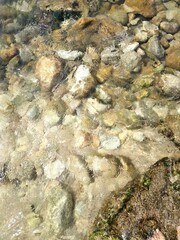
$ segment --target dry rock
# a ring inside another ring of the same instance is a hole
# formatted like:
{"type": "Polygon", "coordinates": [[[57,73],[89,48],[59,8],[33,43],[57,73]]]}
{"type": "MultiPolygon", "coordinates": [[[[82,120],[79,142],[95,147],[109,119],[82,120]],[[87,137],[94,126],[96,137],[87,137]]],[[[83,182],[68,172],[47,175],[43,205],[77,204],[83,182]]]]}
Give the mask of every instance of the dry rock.
{"type": "Polygon", "coordinates": [[[56,81],[56,79],[60,73],[62,71],[63,71],[62,67],[62,63],[56,58],[53,56],[43,56],[38,59],[38,60],[35,67],[35,73],[40,82],[42,91],[50,91],[56,81]]]}

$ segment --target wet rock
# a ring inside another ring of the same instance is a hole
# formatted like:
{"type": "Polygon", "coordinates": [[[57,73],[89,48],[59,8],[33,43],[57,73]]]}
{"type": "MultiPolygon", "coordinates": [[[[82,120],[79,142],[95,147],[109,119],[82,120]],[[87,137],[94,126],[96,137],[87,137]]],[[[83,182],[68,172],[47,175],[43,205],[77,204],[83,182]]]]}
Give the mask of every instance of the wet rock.
{"type": "Polygon", "coordinates": [[[61,176],[61,175],[65,170],[65,165],[59,160],[55,160],[54,162],[47,164],[44,168],[44,175],[49,179],[55,179],[61,176]]]}
{"type": "Polygon", "coordinates": [[[180,23],[180,18],[179,9],[177,8],[169,10],[166,11],[166,19],[169,21],[174,21],[178,23],[179,25],[180,23]]]}
{"type": "Polygon", "coordinates": [[[10,46],[12,47],[0,49],[0,58],[5,62],[7,62],[11,59],[16,55],[17,55],[18,51],[16,47],[14,46],[10,46]]]}
{"type": "Polygon", "coordinates": [[[101,53],[101,60],[106,64],[110,63],[114,63],[118,62],[118,61],[120,58],[120,54],[119,49],[116,48],[112,46],[110,47],[108,47],[104,49],[101,53]]]}
{"type": "Polygon", "coordinates": [[[120,45],[122,49],[123,53],[125,53],[129,52],[134,51],[138,48],[139,44],[138,42],[134,42],[132,43],[128,43],[130,44],[123,43],[125,44],[121,43],[120,45]]]}
{"type": "Polygon", "coordinates": [[[80,65],[68,76],[68,88],[71,94],[77,98],[79,98],[87,96],[88,93],[95,87],[96,83],[92,75],[91,75],[89,67],[88,67],[85,65],[80,65]]]}
{"type": "Polygon", "coordinates": [[[172,41],[169,48],[168,49],[166,53],[167,53],[165,61],[166,61],[166,66],[173,68],[177,70],[180,70],[180,43],[179,45],[178,41],[172,41]]]}
{"type": "Polygon", "coordinates": [[[102,47],[102,43],[104,42],[118,32],[121,32],[123,29],[122,25],[115,22],[111,19],[107,17],[103,16],[99,16],[92,18],[93,17],[81,18],[77,21],[75,23],[71,28],[68,33],[68,37],[67,40],[70,46],[72,43],[73,45],[76,49],[82,50],[86,49],[87,46],[97,46],[95,47],[100,48],[102,47]]]}
{"type": "Polygon", "coordinates": [[[32,52],[28,47],[24,45],[23,47],[19,49],[19,55],[21,59],[23,62],[23,63],[27,63],[34,59],[34,56],[32,52]]]}
{"type": "Polygon", "coordinates": [[[30,41],[31,39],[39,34],[39,29],[40,31],[39,27],[35,26],[27,26],[29,27],[25,27],[22,31],[18,32],[15,36],[15,39],[17,43],[26,43],[30,41]]]}
{"type": "Polygon", "coordinates": [[[99,62],[100,57],[98,53],[97,54],[97,49],[94,47],[87,47],[86,51],[84,55],[83,60],[84,62],[90,64],[88,65],[92,65],[94,63],[99,62]]]}
{"type": "Polygon", "coordinates": [[[100,135],[100,137],[101,147],[106,150],[114,150],[120,147],[121,143],[120,144],[120,139],[116,136],[100,135]]]}
{"type": "Polygon", "coordinates": [[[105,126],[110,127],[114,126],[118,121],[118,113],[115,112],[111,110],[108,111],[102,114],[102,121],[105,126]]]}
{"type": "Polygon", "coordinates": [[[154,232],[157,228],[161,230],[167,239],[176,238],[176,228],[174,228],[174,223],[178,226],[178,190],[176,187],[178,183],[178,175],[176,172],[179,168],[179,160],[175,158],[164,158],[154,165],[144,174],[136,179],[125,187],[122,191],[118,191],[114,194],[111,194],[103,206],[96,220],[93,228],[94,232],[90,235],[88,239],[96,240],[98,239],[103,240],[105,235],[107,239],[119,239],[119,237],[132,239],[146,239],[151,238],[154,232]],[[170,223],[165,227],[167,221],[170,223]],[[137,222],[140,224],[136,227],[137,222]],[[166,189],[164,194],[164,190],[166,189]]]}
{"type": "Polygon", "coordinates": [[[121,55],[121,61],[123,66],[130,72],[139,72],[141,68],[141,60],[142,60],[140,55],[139,55],[134,51],[130,52],[127,52],[121,55]]]}
{"type": "Polygon", "coordinates": [[[88,111],[90,115],[96,115],[100,113],[101,112],[102,112],[108,108],[108,105],[106,104],[100,103],[97,99],[89,98],[88,99],[85,103],[85,104],[84,108],[88,111]]]}
{"type": "Polygon", "coordinates": [[[57,101],[53,101],[48,102],[46,106],[45,107],[43,114],[42,119],[44,123],[45,127],[51,127],[56,125],[60,123],[61,122],[64,115],[66,109],[63,102],[61,100],[57,101]]]}
{"type": "Polygon", "coordinates": [[[72,221],[73,219],[73,207],[74,205],[72,195],[61,187],[57,181],[51,181],[47,187],[45,194],[46,203],[44,207],[41,211],[45,220],[46,233],[46,237],[50,237],[62,233],[62,231],[66,229],[72,221]]]}
{"type": "Polygon", "coordinates": [[[112,5],[112,6],[109,12],[108,13],[109,16],[114,20],[122,24],[123,25],[127,25],[128,21],[128,16],[125,10],[124,10],[118,5],[112,5]]]}
{"type": "Polygon", "coordinates": [[[97,79],[99,83],[103,83],[108,80],[111,76],[113,69],[114,68],[110,65],[106,65],[102,63],[101,63],[97,71],[96,76],[97,79]]]}
{"type": "Polygon", "coordinates": [[[0,109],[1,113],[4,112],[4,113],[8,112],[12,112],[13,110],[13,106],[12,97],[10,95],[6,94],[0,94],[0,109]]]}
{"type": "Polygon", "coordinates": [[[118,164],[115,158],[111,157],[108,158],[104,157],[93,156],[89,156],[86,160],[87,164],[88,164],[89,168],[93,173],[94,177],[97,177],[102,176],[108,178],[115,177],[117,175],[118,171],[118,164]]]}
{"type": "Polygon", "coordinates": [[[17,140],[20,141],[16,144],[18,144],[18,151],[13,152],[11,155],[11,160],[8,164],[7,169],[6,175],[7,173],[7,178],[11,181],[12,181],[19,180],[17,181],[31,180],[36,178],[36,171],[33,162],[28,159],[26,159],[26,154],[22,152],[19,150],[26,151],[28,147],[30,147],[27,139],[24,136],[24,138],[17,140]],[[24,142],[20,143],[21,140],[24,142]]]}
{"type": "Polygon", "coordinates": [[[153,0],[148,0],[145,2],[142,0],[126,0],[125,3],[128,7],[132,8],[132,11],[139,14],[143,15],[145,17],[151,17],[155,16],[156,12],[156,10],[155,5],[153,0]]]}
{"type": "Polygon", "coordinates": [[[35,67],[35,73],[40,82],[42,91],[48,91],[52,88],[54,83],[56,82],[56,78],[57,78],[61,71],[63,71],[62,67],[62,63],[56,58],[53,56],[43,56],[38,59],[38,60],[35,67]]]}
{"type": "Polygon", "coordinates": [[[153,36],[155,37],[151,37],[148,42],[147,47],[147,52],[151,58],[155,57],[156,58],[161,59],[163,58],[165,53],[163,47],[161,45],[159,40],[157,36],[153,36]]]}
{"type": "Polygon", "coordinates": [[[0,15],[1,17],[0,18],[5,19],[12,17],[13,18],[14,16],[15,18],[17,14],[16,9],[7,5],[4,5],[0,4],[0,15]]]}
{"type": "Polygon", "coordinates": [[[162,85],[162,89],[165,94],[173,98],[178,98],[180,95],[180,78],[174,75],[170,74],[163,74],[161,77],[161,82],[160,84],[162,85]]]}
{"type": "Polygon", "coordinates": [[[165,37],[162,37],[160,40],[160,43],[166,50],[170,45],[168,41],[165,37]]]}
{"type": "Polygon", "coordinates": [[[31,106],[28,110],[26,114],[28,118],[32,120],[37,119],[38,115],[39,117],[40,112],[38,106],[34,105],[35,106],[31,106]]]}
{"type": "Polygon", "coordinates": [[[62,50],[58,50],[57,53],[58,56],[63,59],[68,60],[74,61],[75,60],[78,58],[82,57],[83,55],[83,53],[79,51],[75,50],[72,51],[68,50],[70,51],[62,50]]]}
{"type": "Polygon", "coordinates": [[[179,29],[179,25],[175,22],[170,22],[164,21],[160,23],[160,28],[166,32],[171,34],[175,34],[178,30],[179,29]]]}
{"type": "Polygon", "coordinates": [[[178,115],[174,115],[170,116],[167,116],[166,120],[165,121],[165,122],[168,126],[171,131],[172,131],[173,137],[172,137],[175,143],[179,146],[180,144],[180,123],[179,125],[180,120],[180,116],[178,115]]]}
{"type": "Polygon", "coordinates": [[[111,103],[112,98],[111,97],[108,93],[105,87],[103,89],[103,86],[98,86],[96,89],[95,94],[96,98],[101,101],[105,104],[107,104],[111,103]]]}

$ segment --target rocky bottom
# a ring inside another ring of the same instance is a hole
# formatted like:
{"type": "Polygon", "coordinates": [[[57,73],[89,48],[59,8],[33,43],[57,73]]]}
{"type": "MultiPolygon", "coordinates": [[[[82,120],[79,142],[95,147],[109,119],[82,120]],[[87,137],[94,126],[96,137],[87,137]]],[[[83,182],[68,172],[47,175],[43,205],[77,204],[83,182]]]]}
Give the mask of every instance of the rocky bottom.
{"type": "Polygon", "coordinates": [[[93,233],[90,235],[89,240],[112,239],[132,240],[153,239],[164,239],[171,240],[176,239],[177,235],[176,229],[180,224],[180,211],[179,213],[180,201],[179,195],[180,185],[179,177],[180,171],[180,159],[162,159],[152,166],[144,175],[140,176],[135,180],[129,184],[122,190],[116,194],[112,195],[107,202],[102,208],[96,221],[93,233]],[[158,234],[156,229],[160,229],[165,238],[162,238],[162,234],[158,234]]]}

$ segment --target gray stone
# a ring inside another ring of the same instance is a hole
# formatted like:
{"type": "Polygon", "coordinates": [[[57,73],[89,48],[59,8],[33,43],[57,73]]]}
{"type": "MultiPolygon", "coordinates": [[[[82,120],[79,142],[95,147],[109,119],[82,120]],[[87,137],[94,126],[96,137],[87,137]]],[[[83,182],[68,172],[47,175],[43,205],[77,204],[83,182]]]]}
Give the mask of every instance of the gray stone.
{"type": "Polygon", "coordinates": [[[127,70],[131,72],[138,72],[141,68],[141,60],[142,60],[140,55],[134,51],[130,52],[128,52],[121,55],[121,59],[122,65],[124,65],[127,70]]]}
{"type": "Polygon", "coordinates": [[[147,45],[147,52],[149,56],[153,58],[154,57],[159,58],[157,59],[162,59],[164,56],[165,52],[157,36],[154,36],[150,38],[147,45]]]}
{"type": "Polygon", "coordinates": [[[58,56],[63,59],[67,60],[71,60],[73,61],[77,59],[78,58],[82,57],[83,55],[84,54],[80,51],[74,50],[73,51],[69,50],[70,51],[62,50],[58,50],[57,53],[58,56]]]}

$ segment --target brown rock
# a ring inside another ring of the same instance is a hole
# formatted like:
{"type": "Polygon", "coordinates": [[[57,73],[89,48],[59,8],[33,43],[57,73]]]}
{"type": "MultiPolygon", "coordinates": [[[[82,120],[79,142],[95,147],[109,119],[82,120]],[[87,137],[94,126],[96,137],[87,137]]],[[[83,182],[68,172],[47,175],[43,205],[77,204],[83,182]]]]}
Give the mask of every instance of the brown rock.
{"type": "Polygon", "coordinates": [[[59,73],[61,72],[62,68],[62,64],[58,59],[53,56],[43,56],[38,59],[38,60],[35,67],[35,73],[37,77],[40,81],[41,86],[42,90],[47,91],[51,90],[52,87],[59,73]]]}
{"type": "Polygon", "coordinates": [[[85,50],[86,47],[90,45],[94,45],[98,48],[99,47],[101,47],[103,42],[107,41],[107,39],[111,37],[118,32],[121,32],[123,29],[122,25],[119,23],[114,22],[113,20],[107,17],[103,16],[99,16],[95,17],[92,17],[80,18],[72,27],[69,31],[67,38],[67,42],[71,45],[73,44],[74,48],[78,48],[80,50],[85,50]]]}
{"type": "Polygon", "coordinates": [[[176,41],[172,41],[171,44],[171,45],[168,49],[166,53],[167,53],[166,60],[165,58],[166,64],[166,66],[173,68],[177,70],[180,70],[180,43],[176,41]]]}
{"type": "Polygon", "coordinates": [[[107,79],[111,76],[113,69],[111,65],[109,65],[101,64],[96,74],[96,75],[98,82],[103,83],[107,80],[109,80],[107,79]]]}
{"type": "Polygon", "coordinates": [[[160,1],[150,0],[126,0],[125,3],[126,5],[134,10],[134,12],[143,15],[145,17],[152,17],[156,15],[157,11],[163,10],[162,9],[162,3],[160,1]]]}
{"type": "Polygon", "coordinates": [[[14,46],[12,46],[8,48],[4,48],[0,50],[0,59],[2,59],[4,61],[8,61],[15,56],[18,52],[17,48],[14,46]]]}

